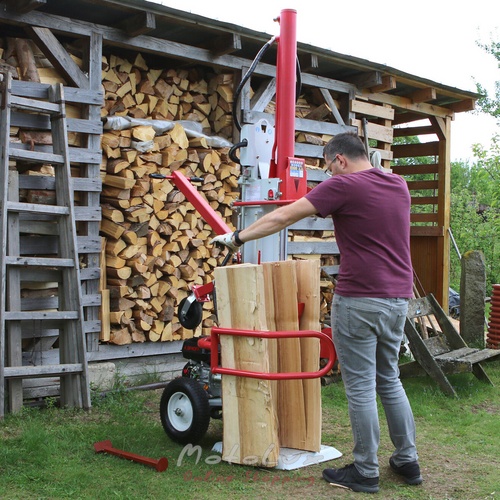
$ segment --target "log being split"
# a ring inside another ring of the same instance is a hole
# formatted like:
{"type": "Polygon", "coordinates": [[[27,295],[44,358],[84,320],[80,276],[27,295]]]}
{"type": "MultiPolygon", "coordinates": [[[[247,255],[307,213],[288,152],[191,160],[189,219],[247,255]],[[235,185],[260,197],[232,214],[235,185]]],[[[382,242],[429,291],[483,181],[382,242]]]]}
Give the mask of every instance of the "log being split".
{"type": "MultiPolygon", "coordinates": [[[[226,375],[222,378],[224,427],[223,448],[223,459],[237,463],[272,467],[276,465],[280,447],[284,446],[302,450],[319,452],[321,444],[321,385],[319,379],[273,381],[226,375]]],[[[319,330],[319,262],[309,261],[287,261],[260,265],[246,264],[216,268],[214,272],[217,288],[217,311],[220,328],[242,329],[268,331],[273,330],[296,331],[300,328],[319,330]],[[298,297],[305,305],[303,319],[299,325],[298,308],[298,297]]],[[[221,335],[221,367],[258,372],[286,372],[317,371],[319,367],[319,339],[270,339],[221,335]]]]}

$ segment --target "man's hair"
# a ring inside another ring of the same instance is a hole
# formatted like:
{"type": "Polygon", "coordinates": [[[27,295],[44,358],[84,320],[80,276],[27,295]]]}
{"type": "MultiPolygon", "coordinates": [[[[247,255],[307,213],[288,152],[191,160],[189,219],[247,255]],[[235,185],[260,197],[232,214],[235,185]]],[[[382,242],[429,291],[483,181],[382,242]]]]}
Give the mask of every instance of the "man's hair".
{"type": "Polygon", "coordinates": [[[324,147],[323,154],[327,159],[333,159],[338,153],[354,160],[364,158],[369,159],[364,144],[357,134],[353,132],[346,132],[337,135],[330,140],[324,147]]]}

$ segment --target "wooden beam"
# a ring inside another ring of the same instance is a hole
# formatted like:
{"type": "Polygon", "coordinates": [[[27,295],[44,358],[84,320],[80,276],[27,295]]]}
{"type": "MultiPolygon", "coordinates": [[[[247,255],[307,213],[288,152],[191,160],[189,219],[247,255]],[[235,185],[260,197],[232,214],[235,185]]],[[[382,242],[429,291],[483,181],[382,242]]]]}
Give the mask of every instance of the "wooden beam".
{"type": "Polygon", "coordinates": [[[425,120],[427,117],[420,114],[416,113],[410,111],[410,112],[397,113],[394,118],[393,123],[394,126],[397,125],[412,123],[412,122],[425,120]]]}
{"type": "Polygon", "coordinates": [[[241,36],[236,33],[228,33],[223,35],[216,37],[210,40],[208,46],[212,53],[218,56],[234,53],[235,52],[241,50],[242,46],[241,40],[241,36]]]}
{"type": "Polygon", "coordinates": [[[407,96],[415,103],[432,101],[436,99],[436,93],[437,95],[436,89],[431,87],[426,88],[418,89],[407,96]]]}
{"type": "Polygon", "coordinates": [[[376,93],[380,92],[384,92],[395,89],[397,85],[395,77],[388,75],[387,75],[382,78],[382,82],[380,84],[370,87],[371,92],[375,92],[376,93]]]}
{"type": "Polygon", "coordinates": [[[130,17],[124,20],[117,24],[117,28],[121,29],[123,31],[129,36],[134,37],[148,33],[156,28],[156,18],[154,14],[150,12],[141,12],[141,13],[130,17]]]}
{"type": "Polygon", "coordinates": [[[327,105],[330,107],[332,114],[339,125],[345,125],[345,123],[343,119],[338,110],[334,100],[328,89],[324,88],[320,88],[320,91],[327,105]]]}
{"type": "Polygon", "coordinates": [[[16,12],[22,14],[27,13],[40,7],[46,5],[47,0],[7,0],[6,3],[8,10],[16,12]]]}
{"type": "Polygon", "coordinates": [[[319,64],[317,55],[309,53],[305,54],[300,54],[298,57],[301,71],[310,71],[311,69],[315,69],[319,68],[319,64]]]}
{"type": "Polygon", "coordinates": [[[437,132],[434,127],[430,125],[426,125],[420,127],[416,126],[412,127],[393,127],[393,133],[394,137],[407,137],[423,135],[429,135],[437,132]]]}
{"type": "Polygon", "coordinates": [[[422,180],[418,181],[407,181],[409,191],[422,190],[437,190],[438,188],[438,181],[436,180],[422,180]]]}
{"type": "Polygon", "coordinates": [[[429,237],[442,237],[444,234],[444,228],[437,226],[410,226],[410,235],[413,237],[422,237],[420,236],[429,237]]]}
{"type": "Polygon", "coordinates": [[[421,115],[421,119],[431,116],[450,117],[454,117],[454,112],[450,109],[432,104],[422,103],[414,103],[407,97],[398,96],[384,93],[373,93],[363,92],[363,96],[372,101],[389,104],[396,108],[403,109],[421,115]]]}
{"type": "Polygon", "coordinates": [[[475,108],[476,100],[474,99],[467,99],[455,103],[451,103],[447,105],[447,106],[455,112],[462,112],[473,111],[475,108]]]}
{"type": "Polygon", "coordinates": [[[412,175],[433,174],[437,174],[439,167],[437,163],[432,164],[408,165],[402,166],[396,165],[392,167],[394,173],[401,175],[412,175]]]}
{"type": "MultiPolygon", "coordinates": [[[[240,70],[243,66],[251,64],[250,60],[230,55],[216,56],[209,50],[150,36],[139,35],[133,39],[124,34],[122,30],[102,25],[73,19],[69,17],[59,16],[32,11],[22,16],[15,13],[7,12],[0,9],[0,20],[20,25],[29,25],[49,28],[59,32],[87,37],[91,32],[100,34],[107,45],[115,46],[132,50],[136,50],[164,56],[169,56],[198,64],[208,63],[212,66],[240,70]]],[[[305,73],[301,76],[303,85],[318,86],[342,93],[347,93],[356,91],[355,86],[349,83],[305,73]]],[[[255,69],[255,75],[274,77],[276,73],[276,68],[273,64],[259,63],[255,69]]]]}
{"type": "Polygon", "coordinates": [[[389,106],[381,106],[371,103],[364,101],[355,99],[350,101],[350,108],[352,112],[368,116],[380,118],[393,121],[395,113],[393,108],[389,106]]]}
{"type": "Polygon", "coordinates": [[[250,109],[254,112],[263,112],[268,104],[273,98],[276,92],[276,78],[273,78],[268,81],[261,84],[252,97],[250,103],[250,109]]]}
{"type": "Polygon", "coordinates": [[[348,78],[349,81],[355,85],[360,89],[369,89],[377,86],[382,84],[383,82],[382,74],[376,70],[371,72],[366,72],[361,74],[354,77],[348,78]]]}
{"type": "MultiPolygon", "coordinates": [[[[380,125],[371,122],[367,122],[367,134],[369,139],[374,139],[385,143],[392,144],[393,140],[393,128],[380,125]]],[[[360,133],[364,138],[364,134],[361,120],[352,120],[351,125],[358,127],[360,133]]]]}
{"type": "Polygon", "coordinates": [[[425,156],[437,156],[439,153],[439,142],[429,142],[425,143],[410,144],[398,145],[393,145],[393,152],[394,158],[418,157],[425,156]]]}
{"type": "Polygon", "coordinates": [[[80,88],[89,89],[89,81],[85,74],[80,69],[66,50],[49,29],[32,26],[27,29],[35,40],[42,51],[57,70],[71,83],[80,88]]]}
{"type": "Polygon", "coordinates": [[[437,135],[440,140],[449,140],[449,131],[447,128],[447,124],[445,119],[438,117],[431,117],[430,119],[431,123],[434,127],[436,135],[437,135]]]}

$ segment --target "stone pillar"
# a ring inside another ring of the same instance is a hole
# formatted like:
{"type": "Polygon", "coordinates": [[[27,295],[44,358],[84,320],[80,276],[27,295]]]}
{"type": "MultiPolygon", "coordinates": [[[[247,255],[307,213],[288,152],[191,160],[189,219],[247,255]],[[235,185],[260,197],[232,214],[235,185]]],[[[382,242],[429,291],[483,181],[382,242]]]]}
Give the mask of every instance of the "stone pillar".
{"type": "Polygon", "coordinates": [[[485,347],[485,313],[486,279],[483,253],[479,251],[469,251],[462,256],[461,263],[460,306],[460,333],[465,342],[470,346],[481,347],[485,347]]]}

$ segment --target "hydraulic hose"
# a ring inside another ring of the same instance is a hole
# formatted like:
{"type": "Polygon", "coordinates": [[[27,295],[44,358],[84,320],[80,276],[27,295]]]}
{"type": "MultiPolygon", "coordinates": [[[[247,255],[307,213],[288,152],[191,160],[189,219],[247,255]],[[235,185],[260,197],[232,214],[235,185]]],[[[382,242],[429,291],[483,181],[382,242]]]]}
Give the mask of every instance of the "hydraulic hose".
{"type": "Polygon", "coordinates": [[[268,49],[274,42],[276,38],[274,35],[259,51],[252,63],[250,67],[243,77],[238,86],[236,90],[235,97],[233,103],[232,110],[234,123],[238,130],[241,131],[241,127],[237,111],[237,106],[241,92],[243,87],[251,76],[263,56],[268,49]]]}

